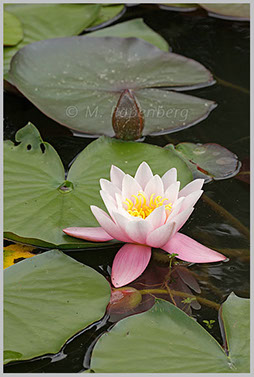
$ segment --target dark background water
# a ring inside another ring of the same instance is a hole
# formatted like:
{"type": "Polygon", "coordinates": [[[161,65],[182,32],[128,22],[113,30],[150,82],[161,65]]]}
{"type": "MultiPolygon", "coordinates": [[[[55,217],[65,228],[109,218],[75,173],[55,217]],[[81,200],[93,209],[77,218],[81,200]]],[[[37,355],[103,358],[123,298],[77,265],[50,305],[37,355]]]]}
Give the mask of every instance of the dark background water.
{"type": "MultiPolygon", "coordinates": [[[[250,60],[249,49],[249,23],[224,20],[210,17],[203,10],[187,13],[181,13],[163,10],[151,5],[144,5],[128,8],[120,22],[139,17],[143,18],[145,23],[166,39],[174,52],[195,59],[207,67],[218,81],[214,86],[192,91],[190,94],[216,101],[218,105],[206,120],[186,130],[162,136],[146,137],[143,142],[164,146],[170,142],[175,144],[183,141],[198,143],[217,143],[227,148],[236,154],[242,162],[249,158],[249,135],[250,113],[249,84],[250,80],[249,69],[250,60]]],[[[249,297],[249,239],[229,217],[203,199],[196,205],[195,214],[183,228],[183,232],[210,247],[219,250],[229,258],[228,262],[199,265],[191,265],[189,269],[201,288],[200,296],[220,305],[232,291],[241,297],[249,297]]],[[[59,154],[66,169],[77,154],[94,139],[73,136],[71,131],[49,119],[24,98],[5,92],[4,103],[4,138],[14,140],[15,133],[29,121],[35,124],[42,136],[43,140],[52,144],[59,154]]],[[[86,367],[89,367],[89,357],[91,348],[98,336],[111,327],[113,319],[106,314],[104,318],[70,339],[59,354],[52,356],[47,355],[27,362],[13,362],[6,366],[5,372],[50,372],[57,373],[78,372],[82,370],[84,357],[86,367]]],[[[244,226],[249,227],[249,185],[235,178],[213,182],[205,184],[205,194],[241,222],[244,226]]],[[[117,251],[117,247],[113,249],[99,250],[95,253],[88,251],[69,252],[68,254],[77,260],[90,266],[109,277],[113,258],[117,251]]],[[[204,326],[203,320],[213,319],[217,321],[209,332],[222,344],[222,339],[217,318],[217,310],[202,304],[199,310],[192,309],[192,315],[204,326]]]]}

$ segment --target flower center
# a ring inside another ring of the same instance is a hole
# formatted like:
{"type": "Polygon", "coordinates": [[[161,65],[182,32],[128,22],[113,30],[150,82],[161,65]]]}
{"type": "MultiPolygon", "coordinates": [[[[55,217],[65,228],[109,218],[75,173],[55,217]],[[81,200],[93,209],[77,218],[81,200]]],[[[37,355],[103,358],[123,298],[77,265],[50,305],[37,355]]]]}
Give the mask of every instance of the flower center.
{"type": "MultiPolygon", "coordinates": [[[[143,218],[144,219],[151,214],[154,210],[155,209],[165,204],[163,203],[169,199],[165,198],[163,200],[160,195],[155,197],[155,193],[153,193],[150,197],[148,203],[144,194],[140,192],[138,195],[133,195],[131,196],[135,198],[135,203],[131,200],[127,198],[123,203],[128,207],[124,209],[131,215],[131,216],[143,218]]],[[[165,205],[165,210],[167,210],[171,211],[172,207],[172,203],[170,203],[165,205]]]]}

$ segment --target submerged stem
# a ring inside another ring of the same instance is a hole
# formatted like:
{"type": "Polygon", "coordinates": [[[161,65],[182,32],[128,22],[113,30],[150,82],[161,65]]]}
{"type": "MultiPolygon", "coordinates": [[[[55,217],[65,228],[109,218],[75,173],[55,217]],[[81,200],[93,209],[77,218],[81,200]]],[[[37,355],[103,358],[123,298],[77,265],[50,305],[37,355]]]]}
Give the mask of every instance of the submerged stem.
{"type": "Polygon", "coordinates": [[[203,194],[202,196],[202,200],[208,204],[214,211],[218,213],[226,219],[246,237],[249,239],[250,237],[250,233],[248,228],[246,227],[236,218],[224,208],[220,205],[207,196],[208,195],[203,194]]]}
{"type": "MultiPolygon", "coordinates": [[[[190,298],[194,298],[200,303],[214,308],[217,310],[219,310],[220,306],[221,305],[214,302],[199,296],[192,295],[184,292],[172,290],[170,290],[170,293],[173,295],[185,298],[190,297],[190,298]]],[[[167,294],[169,293],[167,289],[145,289],[138,292],[142,294],[142,295],[147,294],[167,294]]]]}
{"type": "Polygon", "coordinates": [[[216,79],[217,83],[222,85],[223,86],[229,87],[236,90],[240,91],[246,94],[250,94],[250,91],[247,89],[237,85],[224,80],[219,78],[215,76],[213,77],[216,79]]]}

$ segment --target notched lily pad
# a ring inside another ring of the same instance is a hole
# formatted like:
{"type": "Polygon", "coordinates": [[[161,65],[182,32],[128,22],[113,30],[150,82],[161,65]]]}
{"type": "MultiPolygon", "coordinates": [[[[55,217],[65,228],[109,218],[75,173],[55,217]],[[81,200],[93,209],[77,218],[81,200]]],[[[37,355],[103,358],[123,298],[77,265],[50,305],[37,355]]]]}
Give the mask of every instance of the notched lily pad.
{"type": "Polygon", "coordinates": [[[232,294],[222,306],[222,316],[225,323],[226,333],[229,350],[228,355],[214,338],[192,318],[173,305],[163,300],[157,299],[155,305],[149,311],[126,318],[117,323],[111,331],[99,339],[92,354],[91,369],[97,373],[198,373],[249,373],[249,361],[250,357],[249,348],[249,309],[250,305],[249,300],[239,298],[232,294]]]}
{"type": "Polygon", "coordinates": [[[204,178],[206,183],[212,180],[220,180],[224,179],[231,178],[237,174],[241,168],[241,164],[236,155],[224,147],[218,144],[213,143],[201,144],[183,142],[174,147],[171,143],[164,148],[174,149],[179,155],[184,160],[191,170],[193,174],[194,178],[204,178]]]}
{"type": "Polygon", "coordinates": [[[220,4],[204,3],[206,4],[198,4],[202,7],[207,11],[209,15],[214,17],[231,20],[248,21],[250,20],[250,4],[244,4],[239,3],[233,4],[228,3],[220,4]]]}
{"type": "Polygon", "coordinates": [[[125,90],[129,90],[139,104],[144,116],[144,126],[143,135],[173,132],[193,125],[205,118],[215,106],[214,102],[180,93],[177,91],[199,88],[214,83],[211,73],[201,64],[191,59],[172,53],[167,53],[140,39],[132,38],[100,37],[79,36],[75,37],[42,41],[25,47],[16,54],[12,61],[10,75],[11,79],[18,89],[45,114],[60,123],[76,131],[88,134],[114,136],[112,125],[112,116],[121,95],[125,90]],[[174,91],[167,91],[162,89],[174,89],[174,91]]]}
{"type": "Polygon", "coordinates": [[[110,286],[104,277],[91,268],[76,261],[57,250],[51,250],[12,266],[4,271],[4,336],[5,362],[16,360],[25,360],[48,353],[57,353],[69,337],[103,317],[110,298],[110,286]]]}
{"type": "Polygon", "coordinates": [[[133,176],[137,168],[142,161],[146,161],[151,167],[154,173],[163,174],[172,167],[176,167],[179,173],[178,177],[184,187],[192,178],[191,171],[175,152],[159,147],[143,143],[125,142],[114,139],[103,137],[93,142],[80,153],[72,165],[66,177],[63,165],[57,153],[52,146],[42,140],[38,130],[30,123],[16,133],[17,146],[10,141],[4,141],[4,198],[5,202],[4,209],[4,236],[8,239],[38,246],[51,247],[56,245],[60,248],[70,249],[100,247],[107,245],[112,245],[113,241],[106,243],[94,243],[67,236],[61,229],[73,226],[99,226],[90,209],[90,205],[96,205],[106,210],[99,193],[100,189],[99,182],[100,178],[108,179],[112,163],[133,176]]]}
{"type": "Polygon", "coordinates": [[[237,179],[244,182],[248,184],[250,184],[250,158],[248,157],[242,161],[241,168],[239,172],[236,176],[236,180],[237,179]]]}

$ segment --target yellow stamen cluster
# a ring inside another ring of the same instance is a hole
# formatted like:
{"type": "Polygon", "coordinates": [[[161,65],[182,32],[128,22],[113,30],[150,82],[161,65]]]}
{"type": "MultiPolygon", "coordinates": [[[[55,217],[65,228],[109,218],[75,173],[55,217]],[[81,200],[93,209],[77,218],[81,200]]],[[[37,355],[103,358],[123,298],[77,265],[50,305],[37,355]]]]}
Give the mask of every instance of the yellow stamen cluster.
{"type": "MultiPolygon", "coordinates": [[[[155,194],[153,193],[150,197],[149,203],[147,204],[146,198],[144,194],[140,192],[138,195],[133,195],[131,196],[135,198],[135,203],[131,200],[128,197],[125,202],[122,202],[127,206],[126,210],[131,216],[143,218],[144,219],[151,214],[154,210],[155,209],[164,205],[164,202],[168,200],[167,198],[161,199],[163,198],[159,195],[154,198],[155,194]]],[[[165,210],[167,210],[171,211],[172,207],[172,203],[170,203],[165,205],[165,210]]]]}

